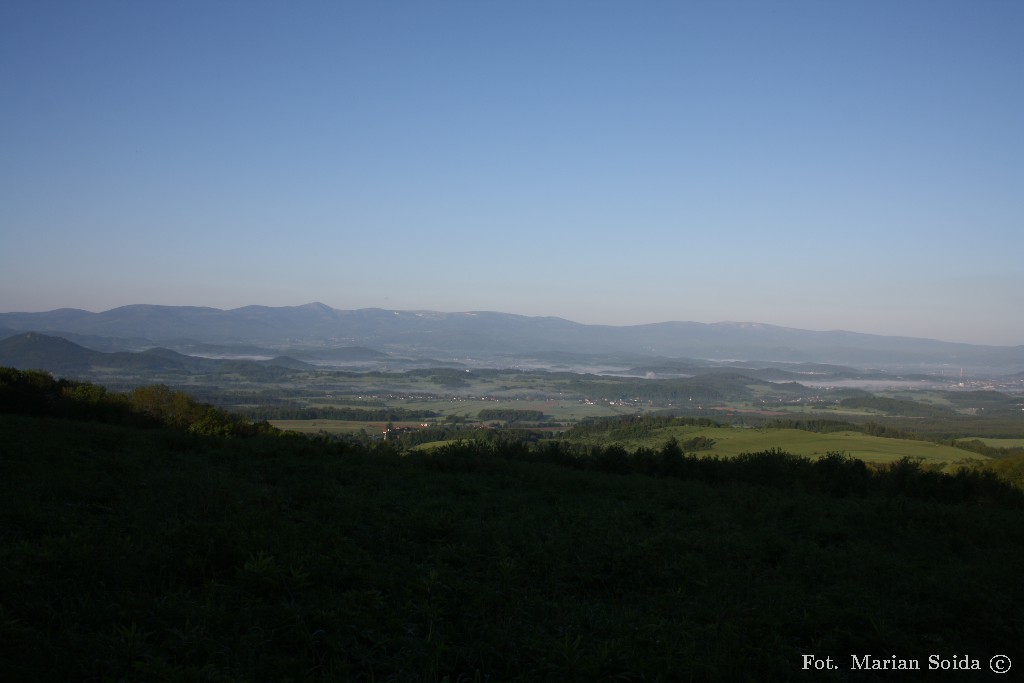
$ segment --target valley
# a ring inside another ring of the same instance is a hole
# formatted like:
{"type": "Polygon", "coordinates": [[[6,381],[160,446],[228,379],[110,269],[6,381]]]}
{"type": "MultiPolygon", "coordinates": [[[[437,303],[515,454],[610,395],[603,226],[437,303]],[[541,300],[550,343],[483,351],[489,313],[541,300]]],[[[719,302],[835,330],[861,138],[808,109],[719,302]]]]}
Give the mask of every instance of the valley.
{"type": "MultiPolygon", "coordinates": [[[[630,342],[626,330],[499,314],[439,314],[375,311],[345,312],[315,305],[282,309],[254,307],[232,311],[138,306],[105,313],[0,314],[0,325],[67,328],[48,332],[9,330],[0,341],[0,365],[39,370],[121,391],[158,383],[234,413],[300,433],[367,442],[387,437],[410,448],[470,438],[495,429],[535,435],[529,438],[561,438],[579,424],[603,418],[661,417],[706,418],[717,424],[713,454],[728,457],[747,451],[780,448],[811,457],[840,450],[868,460],[883,462],[911,456],[944,467],[984,454],[952,445],[959,439],[1024,439],[1024,360],[1014,360],[1018,350],[856,335],[857,355],[847,341],[845,360],[868,354],[878,365],[827,363],[819,359],[844,355],[825,346],[798,360],[786,360],[793,352],[770,345],[782,334],[793,348],[837,337],[765,326],[670,325],[677,337],[671,346],[691,355],[657,356],[644,351],[653,347],[630,342]],[[786,431],[794,423],[837,422],[825,440],[815,444],[786,431]],[[535,411],[532,420],[487,419],[481,411],[535,411]],[[711,339],[723,345],[714,355],[733,355],[731,359],[698,358],[711,339]],[[951,367],[949,360],[975,368],[988,364],[980,375],[951,367]],[[766,354],[762,360],[737,360],[740,355],[766,354]],[[496,350],[496,334],[504,338],[502,350],[496,350]],[[947,362],[936,365],[936,348],[947,362]],[[438,339],[453,345],[440,349],[438,339]]],[[[664,339],[665,328],[641,327],[655,339],[664,339]]],[[[623,443],[628,448],[651,446],[649,442],[623,443]]],[[[1016,448],[1008,440],[994,449],[1016,448]]]]}

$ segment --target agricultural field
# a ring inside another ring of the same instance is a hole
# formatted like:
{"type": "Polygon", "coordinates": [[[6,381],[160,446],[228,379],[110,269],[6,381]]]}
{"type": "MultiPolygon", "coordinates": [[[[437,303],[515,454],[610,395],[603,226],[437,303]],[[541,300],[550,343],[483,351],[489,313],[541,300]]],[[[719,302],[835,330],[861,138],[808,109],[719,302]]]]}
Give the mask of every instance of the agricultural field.
{"type": "Polygon", "coordinates": [[[1010,439],[1012,438],[997,438],[975,437],[980,441],[981,441],[987,445],[1000,448],[1024,448],[1024,438],[1010,439]]]}
{"type": "MultiPolygon", "coordinates": [[[[273,426],[284,431],[293,432],[301,434],[354,434],[364,431],[371,433],[382,433],[386,426],[387,422],[371,422],[323,419],[312,419],[310,420],[274,420],[270,421],[273,426]]],[[[395,423],[395,426],[412,426],[414,423],[395,423]]]]}
{"type": "MultiPolygon", "coordinates": [[[[700,438],[714,444],[709,448],[700,448],[700,454],[725,457],[776,449],[798,456],[814,459],[837,451],[870,463],[888,463],[904,458],[916,459],[931,465],[948,465],[974,460],[978,461],[989,460],[988,456],[947,445],[927,441],[875,436],[853,431],[822,433],[793,429],[738,427],[675,427],[659,430],[642,438],[617,438],[607,435],[597,435],[583,440],[589,444],[604,446],[615,444],[631,450],[641,447],[656,449],[673,437],[682,444],[700,438]]],[[[279,429],[305,434],[355,435],[363,432],[369,435],[381,435],[389,424],[385,422],[366,422],[335,420],[275,420],[270,423],[279,429]]],[[[984,439],[985,444],[1005,447],[1019,445],[1024,440],[1002,439],[984,439]]],[[[427,423],[394,421],[390,426],[415,430],[427,423]]],[[[444,440],[417,445],[418,449],[436,448],[452,440],[444,440]]],[[[470,424],[466,426],[465,438],[471,438],[479,429],[479,425],[470,424]]],[[[550,436],[557,438],[561,432],[553,431],[550,436]]]]}
{"type": "Polygon", "coordinates": [[[681,443],[702,438],[715,442],[712,448],[701,450],[700,454],[728,457],[774,449],[805,457],[816,458],[831,452],[844,452],[854,458],[877,463],[891,462],[907,457],[934,464],[953,463],[967,460],[988,459],[981,455],[950,446],[925,441],[879,437],[851,431],[820,433],[796,429],[724,427],[691,427],[662,428],[642,438],[621,440],[608,435],[595,435],[588,438],[588,442],[599,444],[617,443],[629,449],[643,447],[656,449],[672,437],[681,443]]]}

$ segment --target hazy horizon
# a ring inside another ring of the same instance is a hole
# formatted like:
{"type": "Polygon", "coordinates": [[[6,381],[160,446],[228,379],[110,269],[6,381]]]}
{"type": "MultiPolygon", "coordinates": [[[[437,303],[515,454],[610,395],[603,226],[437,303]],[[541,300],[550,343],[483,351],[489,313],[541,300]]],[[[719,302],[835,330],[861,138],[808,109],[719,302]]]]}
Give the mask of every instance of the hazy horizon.
{"type": "Polygon", "coordinates": [[[646,2],[130,3],[105,1],[8,3],[0,8],[0,310],[26,312],[73,308],[99,312],[125,305],[287,306],[320,300],[335,309],[492,311],[617,326],[675,321],[754,323],[1007,346],[1024,345],[1024,134],[1024,4],[1007,1],[646,2]]]}

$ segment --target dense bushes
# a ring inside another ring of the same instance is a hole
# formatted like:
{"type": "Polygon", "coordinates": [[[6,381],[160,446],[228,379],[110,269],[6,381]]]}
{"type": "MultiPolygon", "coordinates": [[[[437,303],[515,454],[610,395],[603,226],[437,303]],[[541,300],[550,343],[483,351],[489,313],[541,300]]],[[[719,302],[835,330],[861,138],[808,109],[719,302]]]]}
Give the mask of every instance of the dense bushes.
{"type": "MultiPolygon", "coordinates": [[[[365,448],[294,436],[215,440],[176,432],[79,421],[0,415],[0,680],[7,681],[467,681],[788,681],[801,679],[801,657],[809,652],[847,662],[850,653],[968,653],[984,663],[999,652],[1014,652],[1024,636],[1019,606],[1024,599],[1021,510],[956,506],[871,493],[873,475],[841,455],[807,464],[780,453],[751,455],[733,463],[684,455],[680,444],[631,454],[620,447],[570,447],[505,439],[401,456],[385,442],[365,448]],[[838,498],[787,488],[790,476],[834,482],[867,480],[869,495],[838,498]],[[604,472],[636,466],[678,468],[676,476],[612,475],[604,472]]],[[[900,467],[901,482],[917,479],[914,467],[900,467]]],[[[887,680],[869,673],[857,680],[887,680]]]]}

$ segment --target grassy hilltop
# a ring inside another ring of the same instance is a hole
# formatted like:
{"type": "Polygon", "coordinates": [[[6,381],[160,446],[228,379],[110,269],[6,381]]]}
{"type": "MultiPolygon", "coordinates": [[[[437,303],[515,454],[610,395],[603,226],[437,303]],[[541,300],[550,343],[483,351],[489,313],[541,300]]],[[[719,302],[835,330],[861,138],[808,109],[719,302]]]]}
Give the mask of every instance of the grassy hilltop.
{"type": "Polygon", "coordinates": [[[122,415],[104,420],[0,414],[0,679],[7,681],[128,680],[302,681],[804,680],[801,655],[831,656],[842,666],[829,680],[871,680],[848,670],[851,654],[911,657],[970,655],[986,665],[992,654],[1022,655],[1024,504],[1020,492],[976,469],[953,477],[926,471],[908,460],[874,470],[837,455],[814,462],[774,452],[725,460],[687,456],[669,443],[640,456],[610,447],[531,447],[517,442],[463,443],[404,455],[386,443],[364,446],[242,428],[231,430],[178,424],[132,424],[122,415]]]}

